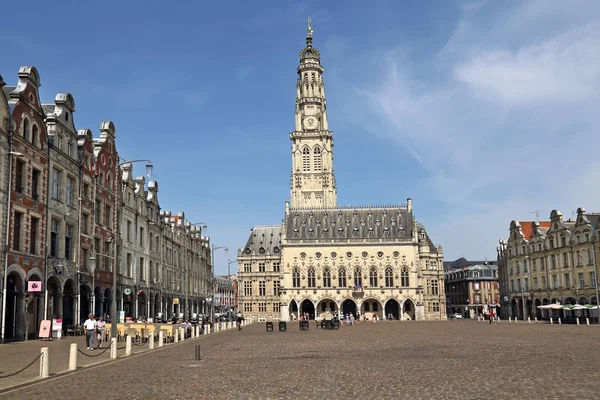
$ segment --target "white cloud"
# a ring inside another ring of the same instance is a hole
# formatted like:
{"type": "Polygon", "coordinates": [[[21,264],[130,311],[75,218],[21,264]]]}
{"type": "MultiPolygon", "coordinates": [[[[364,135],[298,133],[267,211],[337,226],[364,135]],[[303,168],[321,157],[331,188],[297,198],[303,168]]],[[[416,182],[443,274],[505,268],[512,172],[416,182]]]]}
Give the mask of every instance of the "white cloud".
{"type": "Polygon", "coordinates": [[[543,210],[539,218],[547,218],[551,208],[567,207],[562,212],[566,217],[579,206],[600,212],[595,200],[600,194],[600,187],[592,183],[600,180],[599,148],[600,144],[598,108],[600,101],[600,7],[573,7],[572,3],[553,1],[531,1],[487,15],[494,4],[489,2],[463,7],[463,17],[441,51],[431,55],[430,65],[415,67],[406,56],[410,51],[380,54],[382,69],[375,80],[362,85],[356,89],[368,103],[356,105],[370,108],[383,122],[383,129],[372,130],[406,148],[429,173],[428,187],[449,209],[448,217],[434,219],[428,227],[435,242],[444,245],[446,257],[453,258],[463,255],[474,258],[494,256],[497,238],[505,236],[511,219],[533,219],[532,211],[543,210]],[[435,72],[435,83],[421,71],[428,68],[435,72]]]}

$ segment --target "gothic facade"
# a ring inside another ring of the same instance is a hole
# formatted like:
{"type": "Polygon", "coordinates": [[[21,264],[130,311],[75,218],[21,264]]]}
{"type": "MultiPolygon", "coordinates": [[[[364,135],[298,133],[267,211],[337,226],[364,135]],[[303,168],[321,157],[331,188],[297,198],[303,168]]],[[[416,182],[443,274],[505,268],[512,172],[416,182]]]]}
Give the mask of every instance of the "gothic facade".
{"type": "Polygon", "coordinates": [[[286,202],[282,225],[254,227],[245,247],[238,251],[238,263],[239,307],[246,317],[289,320],[307,312],[313,318],[326,311],[383,318],[391,314],[395,319],[426,320],[446,319],[444,287],[443,258],[441,246],[435,246],[423,226],[414,217],[411,198],[402,205],[338,207],[333,157],[333,134],[329,127],[323,72],[319,50],[313,47],[312,30],[310,26],[305,48],[301,50],[296,89],[295,126],[290,134],[292,153],[292,168],[290,180],[290,202],[286,202]]]}

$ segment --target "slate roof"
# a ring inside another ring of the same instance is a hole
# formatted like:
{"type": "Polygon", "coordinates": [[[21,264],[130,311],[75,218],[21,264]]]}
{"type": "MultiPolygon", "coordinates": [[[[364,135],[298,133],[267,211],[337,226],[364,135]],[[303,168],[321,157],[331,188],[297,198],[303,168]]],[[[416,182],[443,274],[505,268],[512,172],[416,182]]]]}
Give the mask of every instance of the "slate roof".
{"type": "Polygon", "coordinates": [[[286,240],[301,240],[322,239],[327,240],[336,239],[340,240],[359,239],[383,239],[412,238],[412,214],[404,207],[389,207],[357,208],[307,210],[299,210],[291,209],[286,221],[286,240]]]}
{"type": "Polygon", "coordinates": [[[279,225],[267,225],[265,226],[257,226],[252,229],[248,240],[243,250],[244,255],[260,254],[271,255],[277,255],[281,254],[282,242],[282,227],[279,225]]]}
{"type": "Polygon", "coordinates": [[[444,270],[457,269],[478,265],[482,265],[486,262],[490,265],[492,265],[496,263],[495,261],[470,261],[463,257],[460,258],[454,261],[444,261],[443,264],[444,270]]]}
{"type": "Polygon", "coordinates": [[[9,99],[10,99],[10,92],[11,92],[17,88],[14,86],[5,86],[3,87],[2,88],[6,98],[9,99]]]}

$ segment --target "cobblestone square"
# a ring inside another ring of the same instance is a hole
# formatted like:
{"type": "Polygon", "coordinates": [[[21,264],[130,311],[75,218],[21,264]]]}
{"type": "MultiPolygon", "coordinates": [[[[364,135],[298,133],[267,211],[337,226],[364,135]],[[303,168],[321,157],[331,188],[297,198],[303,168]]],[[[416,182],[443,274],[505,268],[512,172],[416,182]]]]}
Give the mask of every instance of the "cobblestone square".
{"type": "Polygon", "coordinates": [[[204,398],[284,399],[399,398],[424,399],[600,399],[600,362],[596,345],[600,332],[597,326],[555,325],[502,322],[490,327],[487,322],[465,321],[425,322],[367,323],[334,331],[315,329],[314,321],[308,332],[299,332],[297,323],[288,323],[288,332],[265,332],[265,323],[255,323],[238,332],[233,329],[106,365],[91,367],[67,376],[51,378],[36,385],[3,394],[0,398],[48,399],[79,396],[83,393],[102,393],[102,399],[181,399],[204,398]],[[194,361],[194,344],[201,344],[202,361],[194,361]]]}

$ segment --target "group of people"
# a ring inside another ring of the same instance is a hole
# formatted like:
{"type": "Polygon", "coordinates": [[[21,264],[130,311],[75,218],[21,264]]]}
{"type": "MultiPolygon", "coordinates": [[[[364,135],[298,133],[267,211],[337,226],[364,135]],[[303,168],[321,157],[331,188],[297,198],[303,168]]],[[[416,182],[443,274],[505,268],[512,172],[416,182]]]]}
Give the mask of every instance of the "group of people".
{"type": "Polygon", "coordinates": [[[101,315],[96,321],[95,316],[92,312],[84,323],[83,328],[86,339],[86,345],[88,350],[92,350],[96,348],[101,348],[103,343],[106,327],[106,323],[101,315]]]}

